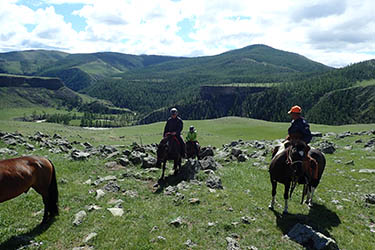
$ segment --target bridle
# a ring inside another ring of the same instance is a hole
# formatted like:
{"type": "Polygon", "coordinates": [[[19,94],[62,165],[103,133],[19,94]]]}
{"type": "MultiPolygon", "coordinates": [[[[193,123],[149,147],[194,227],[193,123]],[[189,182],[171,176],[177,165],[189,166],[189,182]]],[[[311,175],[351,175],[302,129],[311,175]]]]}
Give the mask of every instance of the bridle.
{"type": "Polygon", "coordinates": [[[293,145],[290,145],[286,151],[287,155],[286,165],[292,170],[291,185],[290,195],[289,196],[291,197],[294,190],[298,182],[298,177],[299,177],[296,172],[298,171],[293,167],[293,166],[299,163],[302,165],[303,161],[301,160],[293,160],[291,154],[292,156],[292,153],[293,145]]]}

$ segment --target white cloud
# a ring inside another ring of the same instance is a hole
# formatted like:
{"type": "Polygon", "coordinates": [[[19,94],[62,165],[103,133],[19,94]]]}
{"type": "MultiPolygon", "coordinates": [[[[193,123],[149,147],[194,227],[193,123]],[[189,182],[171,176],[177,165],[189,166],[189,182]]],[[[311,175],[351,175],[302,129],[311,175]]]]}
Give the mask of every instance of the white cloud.
{"type": "Polygon", "coordinates": [[[375,45],[375,2],[371,0],[303,0],[299,1],[287,0],[283,1],[273,0],[254,1],[232,0],[182,0],[178,1],[166,0],[46,0],[40,1],[51,6],[33,10],[13,1],[0,1],[0,51],[17,50],[31,48],[54,48],[72,52],[114,51],[135,54],[153,54],[183,56],[197,56],[212,55],[227,51],[230,48],[239,48],[253,44],[266,44],[275,48],[299,53],[311,59],[333,66],[341,66],[351,63],[374,58],[375,45]],[[53,5],[57,6],[62,4],[83,4],[82,8],[71,13],[84,19],[87,25],[83,31],[76,32],[67,18],[57,14],[53,5]],[[187,42],[177,34],[181,31],[178,23],[185,19],[195,25],[183,36],[192,38],[187,42]],[[26,25],[32,25],[32,30],[26,25]]]}

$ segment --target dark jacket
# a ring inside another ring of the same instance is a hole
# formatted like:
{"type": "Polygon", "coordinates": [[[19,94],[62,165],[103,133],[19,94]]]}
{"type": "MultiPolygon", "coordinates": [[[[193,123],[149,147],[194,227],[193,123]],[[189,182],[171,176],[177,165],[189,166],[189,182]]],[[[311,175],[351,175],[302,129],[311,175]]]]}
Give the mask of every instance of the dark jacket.
{"type": "Polygon", "coordinates": [[[163,135],[166,136],[164,135],[168,132],[176,132],[176,135],[180,136],[183,129],[183,122],[181,118],[177,116],[178,117],[174,118],[170,117],[167,121],[167,122],[165,126],[163,135]]]}
{"type": "Polygon", "coordinates": [[[303,117],[301,117],[295,120],[292,120],[291,125],[288,130],[288,133],[291,138],[297,138],[302,140],[307,144],[311,142],[312,137],[309,124],[308,123],[303,117]]]}

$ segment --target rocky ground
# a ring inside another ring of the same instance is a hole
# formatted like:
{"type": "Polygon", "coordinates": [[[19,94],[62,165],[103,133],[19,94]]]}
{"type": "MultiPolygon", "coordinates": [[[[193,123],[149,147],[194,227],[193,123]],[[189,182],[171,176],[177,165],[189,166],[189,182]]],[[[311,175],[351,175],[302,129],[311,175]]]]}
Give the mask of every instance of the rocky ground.
{"type": "MultiPolygon", "coordinates": [[[[156,172],[160,173],[160,169],[156,168],[156,144],[142,145],[134,143],[129,146],[121,145],[99,145],[95,147],[88,142],[69,141],[58,134],[50,135],[37,132],[32,136],[27,137],[17,133],[0,132],[0,139],[6,147],[0,148],[0,157],[5,158],[20,156],[18,149],[33,155],[36,150],[44,149],[54,154],[58,154],[67,159],[74,161],[84,161],[91,158],[99,158],[105,161],[105,168],[112,171],[125,170],[120,178],[114,175],[100,176],[92,179],[88,179],[82,184],[91,186],[91,192],[97,201],[109,193],[117,193],[121,192],[127,197],[138,198],[138,190],[123,190],[118,183],[122,178],[132,178],[152,182],[152,192],[161,192],[165,195],[174,197],[174,201],[177,205],[185,198],[181,191],[192,189],[196,186],[206,186],[212,193],[217,189],[225,189],[221,180],[219,170],[229,164],[236,162],[251,162],[253,167],[267,170],[270,160],[270,154],[275,145],[279,144],[280,140],[271,141],[259,140],[245,141],[239,140],[228,143],[219,148],[209,147],[203,147],[201,151],[200,160],[185,160],[183,166],[178,175],[170,175],[162,182],[156,180],[154,175],[149,174],[156,172]]],[[[314,132],[314,138],[311,146],[320,149],[323,153],[333,155],[339,149],[344,149],[350,153],[353,149],[353,145],[338,146],[340,140],[350,137],[356,136],[355,144],[360,146],[364,152],[375,153],[375,130],[356,133],[346,132],[341,134],[329,133],[323,134],[314,132]]],[[[309,246],[315,249],[323,249],[327,247],[334,249],[338,248],[334,241],[305,225],[297,224],[286,236],[304,246],[309,246]]],[[[90,211],[103,209],[95,204],[88,204],[82,210],[75,214],[72,224],[79,226],[90,211]]],[[[112,199],[107,210],[114,216],[122,216],[125,212],[122,207],[123,199],[112,199]]],[[[226,237],[227,249],[241,249],[234,235],[226,237]]],[[[173,226],[178,227],[187,222],[181,216],[169,222],[173,226]]],[[[375,204],[375,194],[365,194],[364,202],[370,205],[375,204]]],[[[362,168],[357,171],[361,173],[375,174],[375,168],[362,168]]],[[[339,158],[334,162],[348,166],[356,164],[353,160],[343,162],[339,158]]],[[[92,232],[83,241],[88,244],[98,233],[92,232]]],[[[254,218],[246,216],[241,218],[241,223],[250,223],[254,218]]],[[[200,200],[196,198],[191,198],[187,201],[191,204],[199,204],[200,200]]],[[[189,240],[184,244],[190,248],[194,247],[195,243],[189,240]]],[[[159,236],[153,241],[164,241],[163,236],[159,236]]],[[[247,249],[258,249],[252,246],[247,249]]],[[[371,230],[375,231],[375,225],[371,230]]],[[[339,207],[341,202],[337,201],[339,207]]],[[[64,182],[63,178],[59,182],[64,182]]]]}

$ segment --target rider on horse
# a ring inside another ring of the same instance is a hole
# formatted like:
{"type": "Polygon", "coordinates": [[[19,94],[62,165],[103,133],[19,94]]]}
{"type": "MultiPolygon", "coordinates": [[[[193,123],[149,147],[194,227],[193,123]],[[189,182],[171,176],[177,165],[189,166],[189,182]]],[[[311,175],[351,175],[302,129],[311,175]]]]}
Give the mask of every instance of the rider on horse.
{"type": "Polygon", "coordinates": [[[197,132],[194,127],[195,126],[190,126],[189,131],[186,137],[186,142],[191,142],[194,148],[195,152],[199,152],[198,146],[197,143],[198,143],[197,138],[197,132]]]}
{"type": "Polygon", "coordinates": [[[312,158],[308,157],[308,152],[311,148],[307,145],[309,144],[312,138],[310,127],[308,123],[301,115],[302,111],[301,107],[296,105],[291,108],[288,113],[291,117],[292,121],[291,120],[291,125],[288,129],[288,134],[287,139],[288,141],[297,140],[301,140],[305,142],[307,147],[305,152],[305,156],[303,162],[303,168],[305,172],[310,174],[313,179],[317,179],[318,177],[317,169],[316,164],[312,164],[312,158]]]}
{"type": "Polygon", "coordinates": [[[181,118],[177,116],[178,112],[176,108],[172,108],[170,111],[171,117],[168,119],[164,129],[163,137],[165,138],[170,135],[175,135],[178,140],[181,146],[181,153],[182,157],[185,157],[185,144],[181,136],[181,132],[183,128],[183,122],[181,118]]]}

